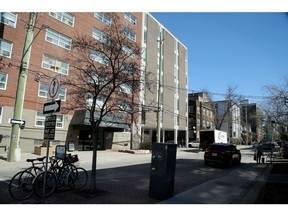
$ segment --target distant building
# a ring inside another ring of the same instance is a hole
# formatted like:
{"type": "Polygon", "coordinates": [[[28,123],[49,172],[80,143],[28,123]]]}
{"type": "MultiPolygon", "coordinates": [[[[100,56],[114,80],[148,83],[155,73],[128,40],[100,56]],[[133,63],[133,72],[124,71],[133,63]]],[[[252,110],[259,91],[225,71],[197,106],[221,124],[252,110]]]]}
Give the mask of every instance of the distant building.
{"type": "Polygon", "coordinates": [[[239,144],[242,142],[241,133],[241,123],[240,108],[237,104],[232,102],[233,101],[226,100],[222,100],[224,101],[215,101],[211,102],[211,103],[215,109],[215,125],[216,129],[221,130],[227,132],[227,137],[228,141],[232,143],[239,144]]]}
{"type": "Polygon", "coordinates": [[[214,125],[215,118],[215,114],[214,116],[215,111],[213,105],[210,103],[209,98],[207,94],[203,92],[200,92],[196,93],[191,93],[188,95],[189,105],[188,107],[189,111],[189,121],[188,125],[189,137],[189,142],[197,140],[199,140],[199,131],[205,129],[215,129],[215,123],[214,125]]]}
{"type": "Polygon", "coordinates": [[[243,131],[242,130],[244,140],[243,141],[248,144],[252,142],[258,142],[262,141],[263,137],[262,128],[262,112],[259,106],[255,103],[250,103],[249,100],[243,100],[240,105],[241,109],[241,119],[243,131]]]}

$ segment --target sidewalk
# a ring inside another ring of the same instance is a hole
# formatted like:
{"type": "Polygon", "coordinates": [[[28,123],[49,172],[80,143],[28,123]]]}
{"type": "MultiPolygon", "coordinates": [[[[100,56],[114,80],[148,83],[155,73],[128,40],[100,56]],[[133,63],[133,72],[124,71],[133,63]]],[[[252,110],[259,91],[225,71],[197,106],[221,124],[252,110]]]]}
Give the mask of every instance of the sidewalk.
{"type": "MultiPolygon", "coordinates": [[[[144,170],[143,176],[138,175],[123,178],[119,177],[111,178],[108,174],[108,178],[97,179],[97,185],[98,193],[92,195],[89,193],[90,181],[82,191],[66,191],[55,193],[51,197],[45,198],[45,203],[49,204],[158,204],[246,204],[254,204],[262,185],[267,181],[272,166],[268,164],[257,164],[249,170],[247,164],[235,168],[225,176],[219,177],[182,192],[174,195],[172,198],[162,201],[149,197],[149,165],[151,154],[145,155],[140,155],[139,160],[147,161],[147,163],[139,166],[139,170],[144,170]],[[247,177],[249,180],[247,183],[247,177]]],[[[113,161],[117,166],[117,162],[126,160],[130,157],[136,157],[133,154],[120,152],[98,151],[102,162],[98,164],[103,167],[103,172],[105,171],[105,161],[113,161]]],[[[27,166],[26,158],[40,157],[33,154],[22,154],[21,162],[6,162],[0,154],[0,164],[1,170],[18,170],[27,166]]],[[[0,198],[0,203],[13,204],[20,203],[29,204],[42,203],[37,196],[30,199],[20,202],[13,200],[8,194],[3,201],[0,198]]],[[[91,152],[76,152],[83,163],[91,161],[91,152]]],[[[188,177],[186,181],[191,181],[188,177]]],[[[102,171],[97,169],[98,173],[102,171]]],[[[173,187],[179,187],[178,184],[173,187]]]]}
{"type": "Polygon", "coordinates": [[[254,204],[261,189],[261,188],[265,183],[270,173],[271,167],[267,164],[260,164],[259,167],[261,166],[261,170],[264,170],[264,173],[255,176],[251,176],[249,183],[246,178],[237,178],[236,174],[238,170],[234,170],[226,176],[206,182],[200,185],[190,189],[167,200],[160,203],[163,204],[254,204]]]}

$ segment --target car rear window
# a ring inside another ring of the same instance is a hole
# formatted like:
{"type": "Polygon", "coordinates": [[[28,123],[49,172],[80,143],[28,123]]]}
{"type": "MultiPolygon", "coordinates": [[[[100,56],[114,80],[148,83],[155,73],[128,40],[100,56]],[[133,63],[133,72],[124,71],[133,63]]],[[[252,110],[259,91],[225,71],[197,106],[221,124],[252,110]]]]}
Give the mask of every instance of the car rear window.
{"type": "Polygon", "coordinates": [[[208,150],[211,150],[209,151],[213,150],[220,151],[224,149],[225,149],[225,147],[220,145],[210,145],[208,148],[208,150]]]}

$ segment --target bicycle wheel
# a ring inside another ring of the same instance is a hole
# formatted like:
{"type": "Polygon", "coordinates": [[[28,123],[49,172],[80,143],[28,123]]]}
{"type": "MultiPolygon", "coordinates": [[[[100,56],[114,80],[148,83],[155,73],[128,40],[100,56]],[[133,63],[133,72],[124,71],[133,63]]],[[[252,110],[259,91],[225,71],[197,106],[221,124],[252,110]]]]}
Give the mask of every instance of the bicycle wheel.
{"type": "Polygon", "coordinates": [[[35,176],[30,172],[28,171],[21,171],[14,175],[9,184],[9,194],[16,200],[21,201],[27,199],[31,196],[33,192],[33,188],[32,184],[35,176]]]}
{"type": "MultiPolygon", "coordinates": [[[[51,195],[53,193],[57,186],[57,180],[55,176],[52,172],[47,171],[46,178],[45,195],[45,197],[47,197],[51,195]]],[[[44,179],[45,175],[45,171],[40,172],[35,178],[33,182],[33,190],[35,194],[39,197],[42,197],[43,195],[44,179]]]]}
{"type": "Polygon", "coordinates": [[[74,168],[69,165],[65,165],[65,166],[60,168],[56,174],[57,176],[57,190],[63,190],[68,185],[69,181],[68,182],[69,174],[71,171],[72,170],[76,168],[76,167],[74,168]]]}
{"type": "Polygon", "coordinates": [[[88,180],[88,174],[87,172],[84,168],[80,167],[76,167],[75,169],[71,170],[68,176],[68,184],[70,188],[77,190],[83,188],[86,184],[88,180]]]}

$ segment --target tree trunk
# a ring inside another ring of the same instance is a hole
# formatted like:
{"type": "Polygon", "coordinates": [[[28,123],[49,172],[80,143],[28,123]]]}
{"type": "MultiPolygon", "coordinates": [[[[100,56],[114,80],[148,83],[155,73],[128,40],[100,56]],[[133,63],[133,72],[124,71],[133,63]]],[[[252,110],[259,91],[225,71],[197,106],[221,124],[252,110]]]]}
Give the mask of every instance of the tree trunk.
{"type": "Polygon", "coordinates": [[[94,123],[91,124],[92,130],[92,137],[93,147],[92,164],[91,177],[90,192],[91,194],[95,194],[96,192],[96,172],[97,154],[97,142],[98,128],[96,124],[94,123]]]}

